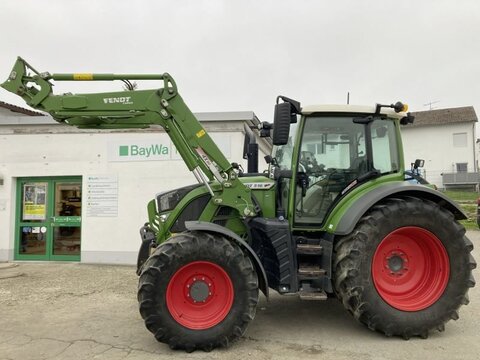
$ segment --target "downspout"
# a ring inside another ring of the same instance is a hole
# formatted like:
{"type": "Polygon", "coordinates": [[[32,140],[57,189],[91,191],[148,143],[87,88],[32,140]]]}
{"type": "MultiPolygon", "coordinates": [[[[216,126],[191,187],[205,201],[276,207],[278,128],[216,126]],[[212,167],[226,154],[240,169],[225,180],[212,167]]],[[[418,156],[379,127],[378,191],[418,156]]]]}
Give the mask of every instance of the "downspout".
{"type": "Polygon", "coordinates": [[[475,140],[476,134],[476,124],[474,121],[472,126],[473,144],[473,153],[474,173],[477,173],[478,167],[476,156],[476,138],[475,140]]]}

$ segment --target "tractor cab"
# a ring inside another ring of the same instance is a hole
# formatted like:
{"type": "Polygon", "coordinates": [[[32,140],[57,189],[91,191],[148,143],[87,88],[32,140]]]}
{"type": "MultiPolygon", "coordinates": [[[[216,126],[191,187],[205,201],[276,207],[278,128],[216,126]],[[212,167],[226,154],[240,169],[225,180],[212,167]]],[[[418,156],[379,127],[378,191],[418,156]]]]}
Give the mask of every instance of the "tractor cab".
{"type": "Polygon", "coordinates": [[[278,138],[279,127],[286,127],[287,121],[277,116],[275,120],[273,139],[274,145],[270,167],[271,177],[277,179],[279,188],[278,201],[279,216],[291,218],[296,226],[311,226],[318,227],[323,225],[327,216],[339,201],[354,189],[373,179],[377,181],[388,175],[388,180],[403,180],[403,160],[399,130],[400,120],[408,116],[402,111],[396,112],[390,109],[347,105],[339,106],[325,105],[303,107],[295,116],[295,123],[289,118],[288,139],[285,135],[286,129],[282,134],[284,138],[278,138]]]}

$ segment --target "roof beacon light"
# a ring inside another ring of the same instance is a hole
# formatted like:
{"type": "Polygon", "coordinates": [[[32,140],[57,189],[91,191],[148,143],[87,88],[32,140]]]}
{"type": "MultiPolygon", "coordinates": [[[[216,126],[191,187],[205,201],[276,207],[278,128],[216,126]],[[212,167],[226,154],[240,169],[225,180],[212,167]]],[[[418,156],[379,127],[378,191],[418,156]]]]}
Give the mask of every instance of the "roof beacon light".
{"type": "Polygon", "coordinates": [[[399,101],[394,104],[386,105],[388,104],[376,104],[376,109],[375,114],[380,114],[381,108],[393,108],[396,113],[409,111],[408,110],[408,105],[403,103],[399,101]]]}
{"type": "Polygon", "coordinates": [[[396,113],[403,112],[407,112],[408,110],[408,105],[401,102],[398,102],[391,106],[394,110],[396,113]]]}

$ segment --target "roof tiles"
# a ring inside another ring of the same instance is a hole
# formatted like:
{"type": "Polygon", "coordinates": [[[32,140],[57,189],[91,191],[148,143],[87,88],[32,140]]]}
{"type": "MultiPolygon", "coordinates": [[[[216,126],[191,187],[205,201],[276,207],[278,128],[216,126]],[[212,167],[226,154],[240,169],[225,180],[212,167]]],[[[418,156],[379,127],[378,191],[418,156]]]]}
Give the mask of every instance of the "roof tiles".
{"type": "Polygon", "coordinates": [[[439,126],[447,124],[459,123],[472,122],[477,122],[478,119],[473,106],[468,106],[466,107],[450,108],[416,112],[411,112],[415,116],[415,120],[412,126],[416,127],[421,126],[439,126]]]}

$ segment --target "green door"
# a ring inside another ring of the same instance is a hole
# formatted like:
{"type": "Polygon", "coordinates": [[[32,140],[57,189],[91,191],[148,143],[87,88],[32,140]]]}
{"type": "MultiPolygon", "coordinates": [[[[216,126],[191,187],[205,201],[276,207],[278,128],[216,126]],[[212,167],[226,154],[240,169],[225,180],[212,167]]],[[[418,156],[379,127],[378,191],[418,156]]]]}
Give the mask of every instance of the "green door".
{"type": "Polygon", "coordinates": [[[81,177],[50,177],[48,178],[20,178],[17,182],[17,198],[15,255],[15,259],[22,260],[48,260],[79,261],[81,246],[81,228],[82,184],[81,177]]]}

